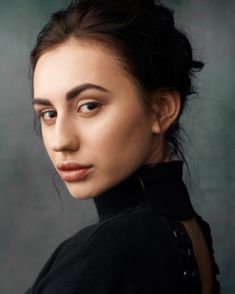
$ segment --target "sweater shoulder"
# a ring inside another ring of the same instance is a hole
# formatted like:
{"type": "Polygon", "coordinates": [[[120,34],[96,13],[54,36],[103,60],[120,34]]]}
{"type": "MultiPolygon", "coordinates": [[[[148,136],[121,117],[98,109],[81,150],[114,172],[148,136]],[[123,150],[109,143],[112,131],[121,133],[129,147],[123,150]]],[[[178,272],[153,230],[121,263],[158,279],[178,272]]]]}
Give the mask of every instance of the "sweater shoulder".
{"type": "MultiPolygon", "coordinates": [[[[35,284],[35,287],[53,287],[61,289],[61,284],[63,280],[70,281],[66,284],[77,286],[79,280],[79,284],[80,289],[87,284],[81,277],[88,276],[98,276],[94,281],[95,286],[105,275],[105,286],[113,284],[113,280],[126,279],[128,283],[132,281],[133,285],[145,288],[147,283],[156,280],[156,275],[159,279],[158,285],[162,285],[163,278],[167,275],[169,279],[174,280],[176,284],[180,279],[178,272],[174,270],[177,263],[174,246],[170,236],[169,228],[166,223],[166,217],[158,216],[145,207],[133,208],[119,214],[80,229],[77,233],[60,244],[40,274],[35,284]]],[[[54,293],[61,293],[53,289],[54,293]]]]}
{"type": "Polygon", "coordinates": [[[158,249],[159,255],[166,251],[170,244],[170,233],[165,221],[165,217],[155,215],[146,207],[139,206],[134,208],[129,209],[117,215],[112,216],[104,220],[100,220],[96,223],[86,227],[80,230],[66,241],[66,246],[80,248],[93,254],[99,254],[109,255],[131,253],[129,252],[139,251],[139,254],[149,247],[149,249],[158,249]],[[154,244],[154,248],[150,248],[152,244],[154,244]]]}

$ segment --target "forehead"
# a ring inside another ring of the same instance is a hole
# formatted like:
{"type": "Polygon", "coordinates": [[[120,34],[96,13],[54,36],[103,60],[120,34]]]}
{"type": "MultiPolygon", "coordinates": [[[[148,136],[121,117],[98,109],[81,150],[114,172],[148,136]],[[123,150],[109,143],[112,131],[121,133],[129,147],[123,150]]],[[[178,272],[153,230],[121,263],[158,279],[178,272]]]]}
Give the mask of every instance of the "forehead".
{"type": "Polygon", "coordinates": [[[34,89],[37,90],[38,88],[43,89],[44,84],[48,89],[48,83],[52,85],[56,84],[62,86],[65,82],[67,86],[73,86],[75,81],[77,83],[94,82],[99,83],[108,80],[111,84],[113,80],[124,79],[131,79],[130,75],[126,71],[123,67],[115,54],[111,54],[111,51],[100,45],[90,43],[80,42],[75,40],[71,40],[42,54],[37,63],[34,73],[34,89]]]}

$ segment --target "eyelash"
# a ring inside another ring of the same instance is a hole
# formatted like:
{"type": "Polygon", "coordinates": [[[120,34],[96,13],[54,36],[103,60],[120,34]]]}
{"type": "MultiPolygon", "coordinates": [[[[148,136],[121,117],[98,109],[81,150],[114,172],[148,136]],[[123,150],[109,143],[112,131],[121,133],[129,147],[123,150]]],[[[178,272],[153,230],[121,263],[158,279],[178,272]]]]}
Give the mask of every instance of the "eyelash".
{"type": "MultiPolygon", "coordinates": [[[[43,110],[38,113],[37,116],[41,119],[45,121],[49,121],[50,120],[54,118],[49,119],[45,119],[44,116],[47,113],[53,113],[57,112],[52,110],[46,109],[48,110],[43,110]]],[[[79,106],[79,110],[82,106],[87,105],[96,105],[97,107],[95,109],[99,107],[100,107],[101,103],[98,103],[96,102],[91,101],[89,102],[84,103],[79,106]]],[[[87,113],[92,112],[93,110],[93,109],[90,111],[84,113],[87,113]]]]}

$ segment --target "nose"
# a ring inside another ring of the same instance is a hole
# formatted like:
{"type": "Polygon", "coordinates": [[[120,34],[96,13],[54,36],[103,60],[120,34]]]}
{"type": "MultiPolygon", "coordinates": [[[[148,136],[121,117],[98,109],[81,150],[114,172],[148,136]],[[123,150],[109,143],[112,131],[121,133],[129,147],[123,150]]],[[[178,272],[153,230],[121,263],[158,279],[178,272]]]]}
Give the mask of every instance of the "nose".
{"type": "Polygon", "coordinates": [[[76,151],[79,147],[79,140],[76,126],[72,120],[67,118],[61,118],[57,117],[56,123],[54,128],[53,133],[51,144],[51,148],[52,150],[57,152],[70,151],[76,151]]]}

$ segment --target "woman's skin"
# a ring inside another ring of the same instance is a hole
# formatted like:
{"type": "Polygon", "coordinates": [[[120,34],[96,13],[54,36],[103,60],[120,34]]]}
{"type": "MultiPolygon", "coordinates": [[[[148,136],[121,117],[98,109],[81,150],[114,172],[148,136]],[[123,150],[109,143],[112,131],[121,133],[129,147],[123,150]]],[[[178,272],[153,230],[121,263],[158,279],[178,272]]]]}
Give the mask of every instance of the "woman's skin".
{"type": "Polygon", "coordinates": [[[161,91],[151,94],[154,102],[161,98],[161,109],[156,102],[152,105],[156,112],[146,113],[141,100],[132,78],[124,69],[115,56],[100,46],[80,40],[70,39],[64,43],[44,53],[39,59],[36,66],[33,79],[34,97],[33,103],[36,112],[41,115],[41,124],[43,141],[49,156],[57,171],[60,163],[73,162],[84,165],[92,165],[90,172],[85,178],[76,181],[65,180],[65,184],[73,197],[83,199],[95,197],[109,188],[120,182],[131,174],[142,164],[169,160],[169,156],[165,158],[164,132],[176,120],[180,107],[180,101],[178,91],[161,91]],[[79,93],[70,90],[85,84],[92,84],[104,88],[105,90],[90,88],[79,93]]]}

